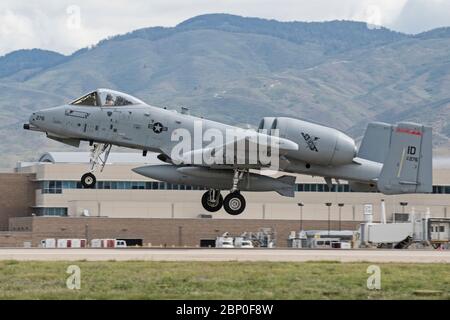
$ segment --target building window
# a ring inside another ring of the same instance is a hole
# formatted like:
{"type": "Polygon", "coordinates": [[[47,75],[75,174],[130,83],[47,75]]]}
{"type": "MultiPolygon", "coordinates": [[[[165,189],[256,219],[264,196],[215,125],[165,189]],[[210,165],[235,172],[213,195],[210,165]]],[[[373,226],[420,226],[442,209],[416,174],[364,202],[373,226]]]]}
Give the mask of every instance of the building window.
{"type": "MultiPolygon", "coordinates": [[[[95,189],[143,190],[208,190],[204,187],[181,185],[163,182],[133,181],[97,181],[95,189]]],[[[42,194],[61,194],[66,189],[83,189],[83,187],[79,181],[64,181],[51,180],[47,181],[41,181],[39,184],[42,194]]],[[[345,192],[343,193],[354,192],[351,189],[349,184],[340,184],[342,185],[332,184],[331,190],[327,184],[315,184],[305,183],[303,184],[296,184],[295,188],[297,192],[345,192]]],[[[433,194],[450,194],[450,186],[433,186],[433,194]]]]}
{"type": "MultiPolygon", "coordinates": [[[[62,181],[62,189],[77,189],[77,182],[75,181],[62,181]]],[[[81,183],[80,184],[81,186],[81,183]]]]}
{"type": "Polygon", "coordinates": [[[44,181],[41,186],[42,193],[47,194],[61,194],[62,192],[62,181],[44,181]]]}
{"type": "Polygon", "coordinates": [[[433,193],[436,194],[450,194],[450,186],[433,186],[433,193]]]}
{"type": "Polygon", "coordinates": [[[38,208],[35,208],[33,209],[34,213],[38,216],[67,216],[68,214],[68,210],[67,208],[59,207],[42,207],[38,208]]]}

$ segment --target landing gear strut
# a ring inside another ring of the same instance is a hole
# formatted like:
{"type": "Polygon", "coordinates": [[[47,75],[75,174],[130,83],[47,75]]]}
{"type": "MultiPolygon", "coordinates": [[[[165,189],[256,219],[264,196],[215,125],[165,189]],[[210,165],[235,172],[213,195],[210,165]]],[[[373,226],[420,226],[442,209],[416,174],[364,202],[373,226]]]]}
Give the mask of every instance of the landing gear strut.
{"type": "Polygon", "coordinates": [[[246,204],[245,198],[241,194],[238,187],[239,183],[243,178],[246,171],[237,169],[234,170],[232,187],[229,194],[223,199],[220,190],[211,189],[202,195],[202,204],[205,210],[212,212],[216,212],[220,210],[223,206],[226,212],[231,215],[235,216],[241,214],[245,210],[246,204]]]}
{"type": "Polygon", "coordinates": [[[202,196],[202,204],[205,209],[206,210],[210,212],[216,212],[220,210],[222,208],[223,204],[223,198],[219,190],[212,189],[208,191],[202,196]]]}
{"type": "Polygon", "coordinates": [[[224,208],[227,213],[234,216],[239,215],[245,210],[246,204],[245,198],[240,194],[238,187],[239,182],[243,179],[245,172],[241,170],[235,169],[234,171],[232,188],[229,194],[225,197],[224,202],[224,208]]]}
{"type": "Polygon", "coordinates": [[[96,176],[92,173],[97,170],[98,166],[100,166],[100,172],[102,172],[109,156],[112,145],[110,144],[94,143],[91,151],[90,158],[91,168],[89,172],[84,174],[81,178],[81,183],[84,188],[95,188],[96,180],[96,176]]]}

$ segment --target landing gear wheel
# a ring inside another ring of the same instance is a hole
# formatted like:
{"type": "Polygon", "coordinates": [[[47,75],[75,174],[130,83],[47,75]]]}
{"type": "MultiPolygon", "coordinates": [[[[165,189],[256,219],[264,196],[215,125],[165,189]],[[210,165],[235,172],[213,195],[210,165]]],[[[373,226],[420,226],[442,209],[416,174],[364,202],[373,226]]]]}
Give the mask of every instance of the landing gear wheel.
{"type": "Polygon", "coordinates": [[[210,191],[207,191],[207,192],[203,194],[202,199],[201,201],[204,208],[206,210],[210,212],[216,212],[220,210],[222,208],[223,204],[223,198],[219,191],[215,191],[219,193],[215,200],[214,199],[210,199],[210,191]]]}
{"type": "Polygon", "coordinates": [[[89,172],[89,173],[84,174],[81,178],[81,184],[82,184],[84,188],[94,188],[96,183],[96,179],[95,175],[89,172]]]}
{"type": "Polygon", "coordinates": [[[245,210],[246,204],[245,198],[238,192],[234,192],[227,195],[224,200],[224,208],[227,213],[231,215],[239,215],[245,210]]]}

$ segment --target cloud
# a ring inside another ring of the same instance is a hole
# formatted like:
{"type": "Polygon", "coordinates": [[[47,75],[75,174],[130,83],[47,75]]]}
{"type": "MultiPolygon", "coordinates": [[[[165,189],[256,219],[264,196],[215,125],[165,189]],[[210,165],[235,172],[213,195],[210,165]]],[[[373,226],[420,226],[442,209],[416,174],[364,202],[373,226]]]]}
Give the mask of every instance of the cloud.
{"type": "Polygon", "coordinates": [[[369,24],[379,26],[387,26],[391,25],[397,20],[408,0],[376,0],[378,1],[370,0],[363,0],[359,2],[359,6],[355,8],[354,13],[351,18],[351,20],[362,21],[366,22],[369,24]]]}
{"type": "Polygon", "coordinates": [[[357,20],[386,26],[400,31],[413,33],[443,25],[450,25],[450,1],[446,0],[278,0],[138,0],[131,1],[119,0],[32,0],[28,1],[2,0],[0,4],[0,55],[10,51],[25,48],[43,48],[68,54],[80,48],[95,44],[100,40],[109,36],[125,33],[140,28],[155,26],[173,26],[196,15],[208,13],[226,13],[289,21],[357,20]],[[79,19],[75,16],[79,13],[79,19]]]}
{"type": "Polygon", "coordinates": [[[409,0],[403,9],[397,20],[392,23],[391,27],[401,31],[414,34],[440,27],[450,26],[450,1],[446,0],[409,0]]]}
{"type": "Polygon", "coordinates": [[[0,35],[1,45],[4,51],[14,47],[32,46],[36,46],[40,45],[39,41],[35,41],[34,34],[33,25],[32,21],[28,18],[24,16],[18,15],[13,12],[9,10],[5,10],[4,12],[0,13],[0,35]]]}

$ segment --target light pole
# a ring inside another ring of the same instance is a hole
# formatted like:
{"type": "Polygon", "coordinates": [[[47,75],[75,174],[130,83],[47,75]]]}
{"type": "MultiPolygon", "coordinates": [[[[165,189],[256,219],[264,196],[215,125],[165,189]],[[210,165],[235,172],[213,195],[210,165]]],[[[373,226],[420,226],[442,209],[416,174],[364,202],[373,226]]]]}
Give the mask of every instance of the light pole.
{"type": "Polygon", "coordinates": [[[402,213],[405,213],[405,208],[408,204],[408,202],[400,202],[400,204],[402,207],[402,213]]]}
{"type": "Polygon", "coordinates": [[[341,228],[341,219],[342,221],[341,216],[341,211],[343,206],[344,208],[344,203],[340,203],[338,204],[339,210],[339,231],[343,230],[341,228]]]}
{"type": "Polygon", "coordinates": [[[87,244],[86,242],[86,247],[88,246],[89,240],[89,225],[87,224],[85,224],[85,236],[86,240],[87,244]]]}
{"type": "MultiPolygon", "coordinates": [[[[405,212],[405,208],[408,204],[408,202],[400,202],[400,206],[402,207],[402,213],[404,216],[405,212]]],[[[394,223],[396,222],[395,213],[394,214],[394,223]]]]}
{"type": "Polygon", "coordinates": [[[328,237],[330,236],[331,222],[330,217],[331,219],[331,207],[332,203],[328,203],[330,202],[324,204],[328,207],[328,237]]]}
{"type": "Polygon", "coordinates": [[[183,228],[184,227],[180,226],[178,228],[178,246],[181,248],[183,244],[182,236],[182,232],[183,228]]]}
{"type": "Polygon", "coordinates": [[[301,202],[299,202],[298,205],[300,209],[300,231],[303,231],[303,210],[304,204],[301,202]]]}

